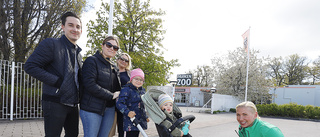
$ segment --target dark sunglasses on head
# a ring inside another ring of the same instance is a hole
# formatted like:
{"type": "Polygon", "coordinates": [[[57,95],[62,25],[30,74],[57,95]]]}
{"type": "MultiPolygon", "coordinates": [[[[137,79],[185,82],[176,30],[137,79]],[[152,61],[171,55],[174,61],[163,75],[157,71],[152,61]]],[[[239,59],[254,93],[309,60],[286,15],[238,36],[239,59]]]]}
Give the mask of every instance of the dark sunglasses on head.
{"type": "Polygon", "coordinates": [[[118,51],[119,49],[119,47],[111,44],[110,42],[107,42],[105,43],[106,47],[111,48],[112,46],[114,51],[118,51]]]}
{"type": "Polygon", "coordinates": [[[118,58],[121,60],[127,62],[128,62],[130,61],[124,58],[120,57],[118,58]]]}

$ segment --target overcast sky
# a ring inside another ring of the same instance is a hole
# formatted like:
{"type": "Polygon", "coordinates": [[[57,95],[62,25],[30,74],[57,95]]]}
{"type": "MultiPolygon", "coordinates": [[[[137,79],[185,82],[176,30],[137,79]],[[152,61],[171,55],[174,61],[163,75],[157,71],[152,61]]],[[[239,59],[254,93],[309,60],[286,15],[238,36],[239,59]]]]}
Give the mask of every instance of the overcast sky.
{"type": "MultiPolygon", "coordinates": [[[[185,74],[188,70],[192,70],[196,69],[197,65],[211,65],[211,60],[213,56],[226,54],[230,51],[236,50],[238,47],[242,47],[243,40],[241,36],[250,26],[250,48],[261,51],[259,56],[284,57],[297,53],[301,56],[305,56],[311,61],[317,58],[320,54],[320,0],[196,0],[151,0],[150,8],[158,9],[160,8],[166,12],[164,18],[163,29],[167,30],[162,43],[166,49],[164,56],[166,60],[177,59],[182,66],[171,69],[174,74],[169,80],[175,80],[177,74],[185,74]]],[[[78,43],[84,49],[87,40],[86,35],[87,27],[84,25],[90,20],[94,20],[95,13],[94,9],[82,14],[83,32],[81,39],[78,43]]],[[[100,0],[93,0],[90,2],[95,2],[95,8],[98,9],[100,4],[100,0]]],[[[103,0],[109,3],[111,0],[103,0]]]]}

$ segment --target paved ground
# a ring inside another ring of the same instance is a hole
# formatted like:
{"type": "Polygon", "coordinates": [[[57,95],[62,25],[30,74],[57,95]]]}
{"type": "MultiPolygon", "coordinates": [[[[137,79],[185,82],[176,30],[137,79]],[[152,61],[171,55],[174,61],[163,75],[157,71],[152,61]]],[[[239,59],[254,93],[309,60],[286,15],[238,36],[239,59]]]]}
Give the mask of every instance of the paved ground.
{"type": "MultiPolygon", "coordinates": [[[[181,110],[184,116],[187,115],[194,115],[196,118],[194,122],[192,122],[191,127],[190,134],[194,137],[237,137],[237,134],[235,132],[238,126],[236,119],[235,113],[225,113],[217,114],[199,113],[199,108],[194,108],[180,107],[181,110]]],[[[320,137],[320,122],[309,121],[272,118],[262,117],[262,120],[266,121],[275,125],[279,127],[282,131],[285,137],[320,137]]],[[[0,137],[39,137],[44,136],[43,123],[42,118],[37,120],[13,120],[15,121],[0,120],[0,137]]],[[[155,127],[153,122],[149,122],[149,129],[145,131],[149,137],[158,137],[155,127]]],[[[82,126],[80,122],[80,132],[79,137],[83,137],[82,126]]]]}

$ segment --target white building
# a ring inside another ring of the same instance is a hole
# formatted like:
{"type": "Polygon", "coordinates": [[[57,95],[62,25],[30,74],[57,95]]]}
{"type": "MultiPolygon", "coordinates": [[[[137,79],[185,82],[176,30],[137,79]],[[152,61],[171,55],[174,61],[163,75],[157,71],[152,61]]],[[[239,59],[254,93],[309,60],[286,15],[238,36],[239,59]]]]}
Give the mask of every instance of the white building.
{"type": "Polygon", "coordinates": [[[272,89],[269,92],[269,94],[272,94],[272,103],[275,103],[279,105],[292,103],[296,103],[299,105],[307,105],[320,106],[320,85],[291,85],[284,87],[280,87],[272,89]]]}

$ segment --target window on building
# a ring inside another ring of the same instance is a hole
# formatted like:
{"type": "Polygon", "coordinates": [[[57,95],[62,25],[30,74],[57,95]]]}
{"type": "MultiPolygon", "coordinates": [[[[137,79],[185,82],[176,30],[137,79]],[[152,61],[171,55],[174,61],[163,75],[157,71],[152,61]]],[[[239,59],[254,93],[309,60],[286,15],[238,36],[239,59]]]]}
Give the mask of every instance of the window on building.
{"type": "Polygon", "coordinates": [[[184,103],[185,104],[190,102],[188,102],[189,100],[189,94],[187,93],[175,93],[175,103],[184,103]]]}

